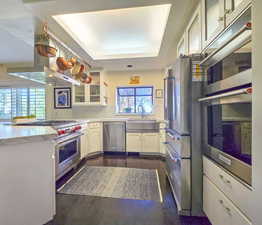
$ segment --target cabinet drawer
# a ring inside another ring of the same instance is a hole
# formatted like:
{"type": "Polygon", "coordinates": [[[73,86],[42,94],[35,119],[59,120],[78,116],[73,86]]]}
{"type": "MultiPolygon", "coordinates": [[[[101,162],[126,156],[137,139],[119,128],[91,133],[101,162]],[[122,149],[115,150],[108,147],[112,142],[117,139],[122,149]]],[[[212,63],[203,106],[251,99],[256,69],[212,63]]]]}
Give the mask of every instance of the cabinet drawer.
{"type": "Polygon", "coordinates": [[[205,157],[203,157],[203,168],[204,174],[231,200],[246,216],[250,218],[251,213],[250,206],[250,201],[252,192],[251,190],[228,173],[226,172],[209,159],[205,157]]]}
{"type": "MultiPolygon", "coordinates": [[[[168,124],[164,123],[160,123],[159,126],[160,129],[162,129],[166,128],[166,125],[168,124]]],[[[165,131],[164,130],[164,132],[165,132],[165,131]]]]}
{"type": "Polygon", "coordinates": [[[251,223],[228,198],[209,180],[207,176],[203,176],[203,209],[212,224],[213,225],[251,225],[251,223]]]}
{"type": "Polygon", "coordinates": [[[101,123],[89,123],[89,125],[88,125],[90,129],[99,128],[101,128],[101,123]]]}

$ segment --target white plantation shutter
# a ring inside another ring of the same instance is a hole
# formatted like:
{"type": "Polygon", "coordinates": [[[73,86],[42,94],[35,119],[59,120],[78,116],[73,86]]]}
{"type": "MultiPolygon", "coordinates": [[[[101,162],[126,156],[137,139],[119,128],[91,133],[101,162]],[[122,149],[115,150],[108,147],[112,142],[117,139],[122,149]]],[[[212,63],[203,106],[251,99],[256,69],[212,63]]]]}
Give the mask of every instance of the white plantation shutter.
{"type": "Polygon", "coordinates": [[[43,88],[0,88],[0,119],[8,120],[9,119],[16,116],[22,116],[35,115],[37,119],[45,119],[45,89],[43,88]]]}

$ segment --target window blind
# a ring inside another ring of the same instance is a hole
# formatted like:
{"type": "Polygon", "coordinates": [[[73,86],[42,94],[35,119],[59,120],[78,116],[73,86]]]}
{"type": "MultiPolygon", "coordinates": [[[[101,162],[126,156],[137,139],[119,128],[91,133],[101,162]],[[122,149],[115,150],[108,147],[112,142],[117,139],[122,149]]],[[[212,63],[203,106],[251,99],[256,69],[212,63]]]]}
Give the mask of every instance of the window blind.
{"type": "Polygon", "coordinates": [[[45,119],[45,89],[43,88],[0,88],[0,119],[9,120],[16,116],[22,116],[35,115],[37,119],[45,119]]]}

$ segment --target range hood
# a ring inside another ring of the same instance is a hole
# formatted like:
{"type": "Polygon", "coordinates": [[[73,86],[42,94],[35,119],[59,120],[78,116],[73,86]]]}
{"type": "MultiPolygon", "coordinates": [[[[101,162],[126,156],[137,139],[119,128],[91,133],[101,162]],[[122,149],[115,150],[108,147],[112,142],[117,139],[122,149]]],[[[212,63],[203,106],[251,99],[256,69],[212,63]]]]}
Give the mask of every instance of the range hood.
{"type": "MultiPolygon", "coordinates": [[[[57,86],[68,86],[69,84],[80,85],[80,81],[74,79],[69,71],[62,74],[62,73],[57,72],[58,70],[56,63],[57,57],[46,57],[40,56],[34,47],[34,62],[32,67],[27,67],[7,68],[7,73],[10,75],[40,83],[41,84],[51,84],[57,86]]],[[[66,58],[73,57],[79,58],[78,56],[60,41],[51,33],[50,38],[49,44],[53,46],[57,49],[57,56],[66,57],[66,58]]],[[[39,33],[40,30],[43,24],[38,23],[35,29],[35,34],[39,33]]],[[[36,42],[36,34],[35,36],[35,44],[36,42]]]]}
{"type": "Polygon", "coordinates": [[[7,69],[7,73],[12,76],[15,76],[21,78],[26,79],[43,84],[51,84],[55,86],[65,86],[71,84],[76,85],[80,85],[80,82],[72,78],[71,76],[57,72],[54,68],[52,70],[52,65],[55,65],[48,62],[53,59],[51,58],[47,58],[46,56],[46,62],[40,61],[38,60],[45,57],[43,57],[39,56],[35,51],[35,55],[34,66],[32,67],[25,67],[9,68],[7,69]]]}

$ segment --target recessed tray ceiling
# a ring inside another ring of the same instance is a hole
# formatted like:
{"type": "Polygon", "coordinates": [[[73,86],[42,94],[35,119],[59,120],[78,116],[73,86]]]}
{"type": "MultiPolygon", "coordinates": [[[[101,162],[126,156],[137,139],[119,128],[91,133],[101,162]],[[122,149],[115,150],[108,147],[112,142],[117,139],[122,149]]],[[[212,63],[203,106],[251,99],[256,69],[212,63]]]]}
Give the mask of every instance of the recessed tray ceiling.
{"type": "Polygon", "coordinates": [[[101,11],[82,13],[67,14],[52,16],[94,60],[98,60],[124,58],[155,57],[158,56],[165,30],[170,10],[171,4],[165,4],[161,5],[158,5],[142,7],[119,9],[101,11]]]}

